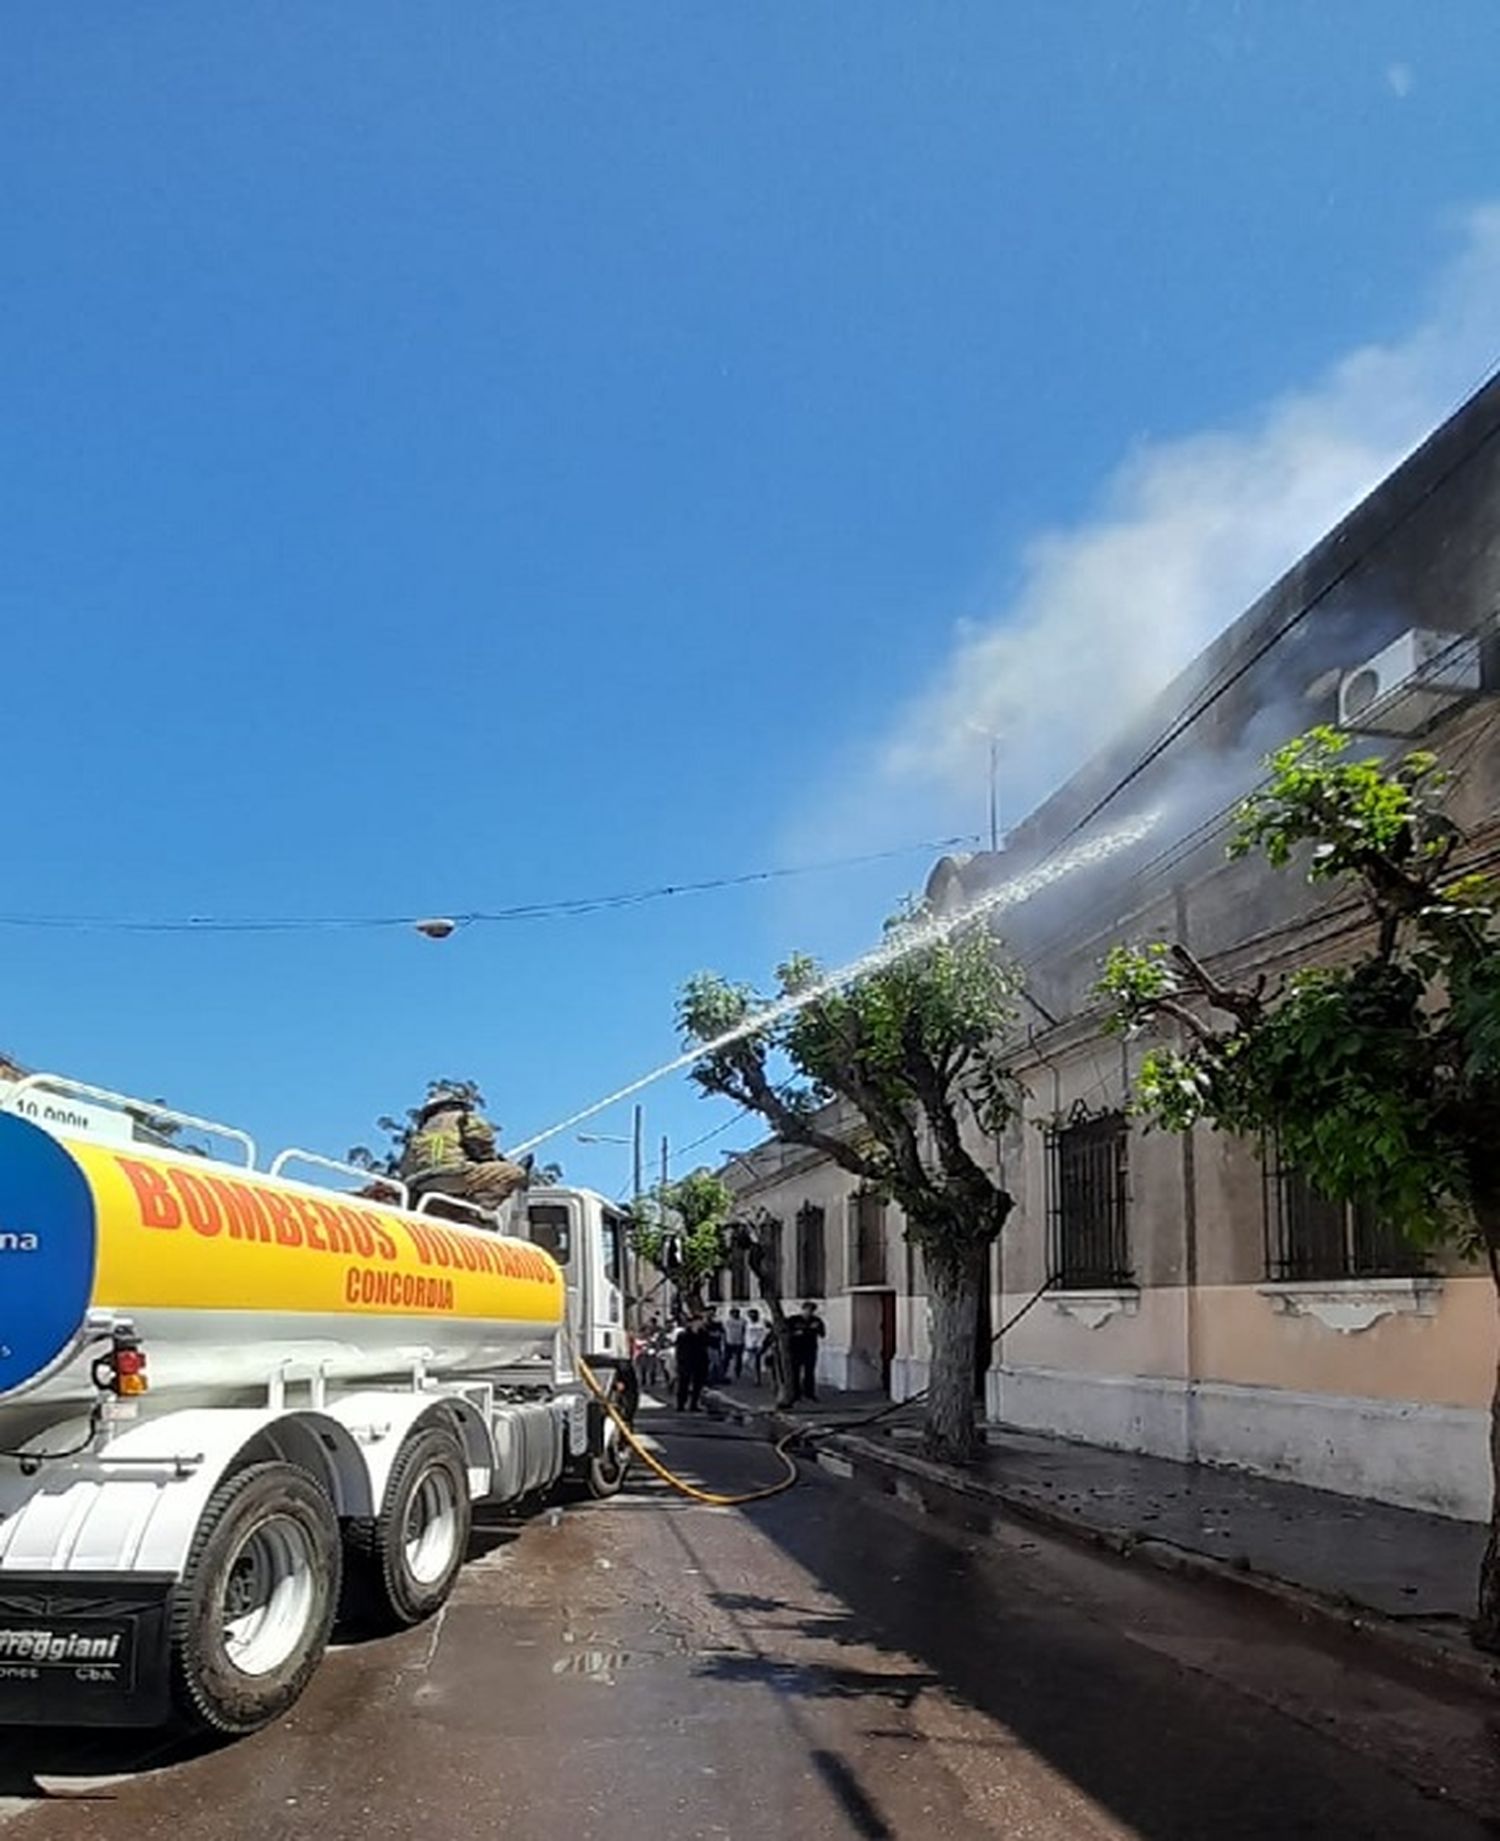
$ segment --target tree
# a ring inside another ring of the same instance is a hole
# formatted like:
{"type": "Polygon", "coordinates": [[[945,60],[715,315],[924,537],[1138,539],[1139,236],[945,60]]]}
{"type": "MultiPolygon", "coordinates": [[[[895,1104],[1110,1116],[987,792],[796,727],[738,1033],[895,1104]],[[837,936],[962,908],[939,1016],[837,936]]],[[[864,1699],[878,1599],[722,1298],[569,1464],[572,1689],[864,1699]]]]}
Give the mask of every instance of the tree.
{"type": "Polygon", "coordinates": [[[673,1181],[657,1185],[646,1198],[639,1198],[632,1212],[631,1240],[636,1251],[659,1270],[692,1309],[701,1309],[703,1288],[727,1264],[733,1247],[728,1223],[733,1197],[725,1182],[704,1167],[673,1181]]]}
{"type": "MultiPolygon", "coordinates": [[[[1170,1022],[1180,1038],[1145,1055],[1136,1085],[1135,1107],[1153,1123],[1181,1132],[1199,1122],[1258,1138],[1274,1132],[1284,1160],[1334,1200],[1363,1202],[1421,1246],[1448,1243],[1484,1260],[1500,1290],[1500,884],[1493,876],[1453,871],[1463,838],[1442,808],[1447,779],[1430,752],[1411,753],[1389,770],[1376,760],[1348,761],[1346,736],[1318,727],[1269,756],[1270,783],[1241,805],[1230,854],[1256,853],[1280,870],[1308,845],[1307,878],[1357,890],[1369,923],[1369,942],[1351,963],[1300,970],[1269,994],[1263,978],[1247,988],[1223,984],[1181,944],[1114,949],[1100,984],[1120,1029],[1170,1022]]],[[[1499,1491],[1480,1577],[1476,1645],[1500,1652],[1500,1497],[1499,1491]]],[[[1500,1378],[1498,1371],[1491,1415],[1491,1468],[1500,1482],[1500,1378]]]]}
{"type": "Polygon", "coordinates": [[[778,968],[778,993],[768,1000],[713,973],[701,974],[684,985],[677,1010],[685,1044],[703,1050],[692,1076],[707,1093],[724,1096],[760,1115],[781,1140],[815,1149],[904,1211],[908,1239],[923,1250],[930,1286],[932,1353],[923,1445],[929,1454],[955,1461],[969,1458],[975,1445],[974,1380],[980,1292],[988,1282],[988,1253],[1012,1208],[1012,1198],[964,1143],[966,1117],[993,1135],[1016,1111],[1016,1089],[1002,1059],[1002,1035],[1013,1018],[1014,981],[983,925],[953,928],[915,906],[888,923],[886,947],[858,980],[834,988],[805,956],[778,968]],[[853,1134],[838,1131],[824,1110],[834,1098],[848,1103],[859,1121],[853,1134]],[[783,1081],[772,1067],[783,1060],[791,1072],[783,1081]]]}
{"type": "Polygon", "coordinates": [[[781,1291],[780,1243],[777,1223],[764,1208],[756,1207],[735,1216],[729,1223],[731,1252],[742,1251],[767,1312],[776,1386],[775,1407],[788,1408],[795,1403],[795,1387],[791,1361],[790,1334],[781,1291]]]}
{"type": "MultiPolygon", "coordinates": [[[[394,1177],[398,1175],[408,1138],[419,1120],[421,1107],[412,1107],[400,1118],[385,1114],[376,1120],[376,1128],[388,1141],[378,1150],[362,1145],[353,1147],[346,1153],[346,1161],[377,1176],[394,1177]]],[[[483,1112],[486,1101],[477,1083],[470,1079],[435,1079],[427,1081],[426,1092],[428,1098],[440,1091],[451,1091],[477,1112],[483,1112]]],[[[534,1188],[557,1186],[563,1179],[562,1165],[553,1162],[533,1166],[530,1186],[534,1188]]]]}

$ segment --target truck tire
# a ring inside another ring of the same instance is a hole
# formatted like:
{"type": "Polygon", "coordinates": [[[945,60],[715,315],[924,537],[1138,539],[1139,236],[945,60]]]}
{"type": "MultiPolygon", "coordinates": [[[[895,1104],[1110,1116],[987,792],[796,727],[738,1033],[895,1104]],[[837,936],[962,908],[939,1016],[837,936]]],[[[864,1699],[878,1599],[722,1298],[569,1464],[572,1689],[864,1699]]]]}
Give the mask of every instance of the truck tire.
{"type": "Polygon", "coordinates": [[[182,1720],[198,1730],[234,1736],[251,1733],[279,1718],[299,1697],[324,1653],[339,1599],[341,1556],[338,1523],[330,1498],[308,1473],[288,1463],[268,1462],[247,1467],[222,1481],[211,1495],[196,1528],[183,1574],[174,1592],[170,1622],[170,1666],[173,1697],[182,1720]]]}
{"type": "Polygon", "coordinates": [[[603,1447],[600,1453],[589,1458],[583,1481],[585,1494],[593,1501],[605,1500],[619,1493],[629,1468],[631,1453],[614,1422],[606,1418],[602,1433],[603,1447]]]}
{"type": "Polygon", "coordinates": [[[410,1627],[436,1612],[446,1600],[467,1553],[472,1519],[467,1462],[459,1437],[445,1426],[429,1425],[413,1433],[399,1453],[388,1482],[379,1515],[350,1523],[345,1540],[351,1565],[351,1608],[363,1623],[389,1630],[410,1627]]]}
{"type": "Polygon", "coordinates": [[[632,1427],[640,1407],[641,1389],[639,1376],[633,1363],[623,1363],[615,1368],[608,1391],[612,1403],[632,1427]]]}
{"type": "MultiPolygon", "coordinates": [[[[589,1459],[583,1477],[584,1494],[591,1500],[605,1500],[619,1493],[630,1465],[631,1451],[613,1418],[605,1412],[601,1429],[601,1451],[589,1459]]],[[[640,1398],[639,1382],[633,1366],[625,1364],[615,1368],[607,1377],[609,1402],[626,1422],[633,1425],[640,1398]]]]}

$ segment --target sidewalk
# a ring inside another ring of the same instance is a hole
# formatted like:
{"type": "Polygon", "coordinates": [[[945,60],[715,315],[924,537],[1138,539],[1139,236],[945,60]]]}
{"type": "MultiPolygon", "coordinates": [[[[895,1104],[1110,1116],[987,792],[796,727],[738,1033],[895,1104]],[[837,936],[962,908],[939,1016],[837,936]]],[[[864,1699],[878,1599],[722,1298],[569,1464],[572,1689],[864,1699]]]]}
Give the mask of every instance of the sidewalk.
{"type": "MultiPolygon", "coordinates": [[[[1345,1625],[1376,1623],[1405,1649],[1496,1680],[1495,1667],[1470,1649],[1463,1630],[1474,1609],[1477,1572],[1487,1533],[1483,1527],[1232,1470],[1080,1444],[1010,1428],[989,1426],[983,1451],[969,1468],[942,1467],[920,1456],[915,1412],[856,1429],[847,1423],[879,1409],[881,1397],[830,1393],[817,1406],[774,1417],[780,1423],[807,1419],[837,1429],[819,1443],[822,1460],[870,1474],[884,1487],[940,1514],[960,1500],[985,1502],[1131,1557],[1268,1593],[1306,1614],[1329,1614],[1345,1625]]],[[[738,1388],[721,1391],[738,1411],[770,1416],[768,1395],[738,1388]]]]}

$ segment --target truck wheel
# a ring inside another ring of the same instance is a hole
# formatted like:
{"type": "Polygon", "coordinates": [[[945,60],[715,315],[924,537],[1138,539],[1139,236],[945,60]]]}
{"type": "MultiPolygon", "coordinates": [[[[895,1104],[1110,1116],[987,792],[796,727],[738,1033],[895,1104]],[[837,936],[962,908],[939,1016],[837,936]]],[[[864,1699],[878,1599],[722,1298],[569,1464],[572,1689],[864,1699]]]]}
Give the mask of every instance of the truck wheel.
{"type": "MultiPolygon", "coordinates": [[[[605,1500],[619,1493],[632,1460],[630,1448],[610,1413],[604,1412],[600,1415],[600,1451],[589,1459],[581,1475],[582,1494],[591,1500],[605,1500]]],[[[629,1424],[633,1424],[640,1398],[639,1381],[633,1366],[627,1363],[598,1374],[601,1384],[607,1383],[608,1398],[615,1411],[629,1424]]]]}
{"type": "Polygon", "coordinates": [[[583,1480],[585,1494],[591,1500],[605,1500],[619,1493],[628,1470],[631,1456],[630,1450],[614,1420],[605,1414],[601,1431],[601,1450],[589,1459],[583,1480]]]}
{"type": "Polygon", "coordinates": [[[331,1501],[309,1474],[287,1463],[271,1462],[249,1466],[222,1481],[208,1501],[196,1529],[171,1612],[171,1674],[174,1699],[186,1722],[199,1730],[238,1735],[253,1732],[280,1717],[300,1696],[323,1654],[338,1603],[341,1565],[338,1524],[331,1501]]]}
{"type": "Polygon", "coordinates": [[[434,1613],[446,1600],[467,1554],[472,1518],[466,1458],[458,1437],[445,1426],[428,1426],[413,1434],[397,1457],[378,1517],[352,1523],[347,1534],[348,1551],[355,1567],[355,1607],[367,1620],[387,1629],[408,1628],[434,1613]]]}
{"type": "Polygon", "coordinates": [[[633,1364],[627,1363],[615,1367],[608,1390],[611,1402],[627,1421],[633,1425],[640,1407],[641,1390],[639,1377],[633,1364]]]}

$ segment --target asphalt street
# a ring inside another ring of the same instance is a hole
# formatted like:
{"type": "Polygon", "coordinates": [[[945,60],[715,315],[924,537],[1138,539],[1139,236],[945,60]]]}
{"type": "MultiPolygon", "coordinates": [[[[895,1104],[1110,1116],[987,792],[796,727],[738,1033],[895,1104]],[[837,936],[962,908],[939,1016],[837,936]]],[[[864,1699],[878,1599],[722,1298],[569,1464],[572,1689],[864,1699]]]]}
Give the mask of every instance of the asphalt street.
{"type": "MultiPolygon", "coordinates": [[[[6,1841],[199,1841],[507,1836],[522,1841],[799,1837],[1041,1838],[1420,1837],[1454,1841],[1500,1832],[1500,1703],[1434,1678],[1399,1674],[1355,1638],[1328,1639],[1269,1609],[1058,1542],[1019,1524],[984,1539],[932,1523],[911,1508],[815,1470],[794,1491],[745,1510],[706,1509],[643,1480],[614,1502],[485,1523],[457,1593],[439,1620],[395,1638],[338,1647],[289,1719],[247,1742],[189,1751],[157,1739],[26,1733],[0,1738],[0,1829],[6,1841]]],[[[771,1453],[753,1435],[657,1412],[646,1421],[670,1463],[718,1488],[750,1487],[777,1473],[771,1453]]]]}

